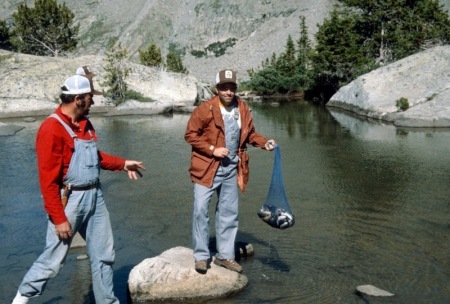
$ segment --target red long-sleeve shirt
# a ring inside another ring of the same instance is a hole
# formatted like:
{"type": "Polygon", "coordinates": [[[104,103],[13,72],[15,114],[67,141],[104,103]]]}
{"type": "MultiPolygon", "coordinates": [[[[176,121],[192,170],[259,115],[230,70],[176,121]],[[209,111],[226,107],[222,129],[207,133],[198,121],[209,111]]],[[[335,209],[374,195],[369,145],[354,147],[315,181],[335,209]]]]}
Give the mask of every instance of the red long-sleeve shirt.
{"type": "MultiPolygon", "coordinates": [[[[39,181],[45,209],[50,218],[55,225],[61,224],[67,221],[61,202],[60,190],[63,185],[62,182],[68,170],[74,147],[74,141],[62,124],[56,118],[48,118],[44,120],[39,129],[36,138],[36,149],[39,181]]],[[[70,117],[62,113],[60,106],[55,111],[73,130],[79,139],[83,139],[90,140],[91,136],[88,131],[90,129],[94,140],[97,141],[97,137],[91,123],[88,119],[82,119],[79,123],[79,127],[73,124],[70,117]]],[[[125,159],[99,151],[100,168],[107,170],[119,171],[123,169],[125,164],[125,159]]]]}

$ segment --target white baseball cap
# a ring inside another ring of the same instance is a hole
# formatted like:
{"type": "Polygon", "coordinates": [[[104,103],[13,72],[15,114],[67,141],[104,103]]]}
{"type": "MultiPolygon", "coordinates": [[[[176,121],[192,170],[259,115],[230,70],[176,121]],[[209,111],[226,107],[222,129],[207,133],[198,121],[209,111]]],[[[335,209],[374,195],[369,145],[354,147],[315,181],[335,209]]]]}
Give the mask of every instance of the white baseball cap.
{"type": "Polygon", "coordinates": [[[92,91],[91,93],[94,95],[103,95],[103,93],[99,91],[95,90],[93,83],[93,77],[97,75],[93,73],[92,73],[89,67],[87,66],[81,66],[83,67],[78,67],[75,74],[84,76],[88,78],[89,79],[92,91]]]}
{"type": "Polygon", "coordinates": [[[89,79],[84,76],[79,75],[75,75],[66,79],[64,83],[64,87],[62,87],[62,93],[66,95],[78,95],[83,94],[92,93],[91,85],[89,79]]]}

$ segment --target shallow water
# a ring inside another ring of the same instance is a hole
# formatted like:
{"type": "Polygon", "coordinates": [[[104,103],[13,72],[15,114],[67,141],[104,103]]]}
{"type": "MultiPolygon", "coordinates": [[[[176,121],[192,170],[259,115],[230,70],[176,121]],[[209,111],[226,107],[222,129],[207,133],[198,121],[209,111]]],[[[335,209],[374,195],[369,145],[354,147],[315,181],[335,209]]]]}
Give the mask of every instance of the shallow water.
{"type": "MultiPolygon", "coordinates": [[[[394,126],[368,122],[348,115],[313,106],[306,102],[289,102],[275,107],[268,103],[252,105],[256,130],[274,139],[280,144],[286,193],[291,207],[296,216],[296,225],[286,230],[277,230],[262,222],[256,214],[267,196],[274,154],[250,147],[250,181],[246,193],[241,196],[239,241],[252,243],[256,254],[240,261],[249,280],[247,288],[233,298],[210,301],[212,303],[450,303],[450,247],[449,243],[450,181],[450,130],[435,130],[399,129],[394,126]],[[356,286],[370,284],[396,294],[393,298],[361,298],[354,293],[356,286]]],[[[147,168],[142,179],[130,182],[124,173],[103,172],[101,177],[106,200],[111,216],[116,244],[116,260],[114,276],[115,292],[123,304],[127,301],[126,289],[129,271],[145,258],[153,257],[170,248],[177,246],[191,247],[192,186],[188,173],[190,148],[184,141],[183,136],[188,114],[165,116],[91,117],[100,138],[100,149],[132,159],[143,160],[147,168]]],[[[34,137],[42,118],[28,124],[19,119],[0,120],[26,127],[14,136],[0,137],[0,230],[0,297],[7,303],[12,299],[24,274],[43,249],[46,220],[39,192],[34,151],[34,137]]],[[[76,259],[85,249],[72,249],[59,276],[50,281],[44,294],[32,303],[93,303],[90,287],[89,261],[76,259]]]]}

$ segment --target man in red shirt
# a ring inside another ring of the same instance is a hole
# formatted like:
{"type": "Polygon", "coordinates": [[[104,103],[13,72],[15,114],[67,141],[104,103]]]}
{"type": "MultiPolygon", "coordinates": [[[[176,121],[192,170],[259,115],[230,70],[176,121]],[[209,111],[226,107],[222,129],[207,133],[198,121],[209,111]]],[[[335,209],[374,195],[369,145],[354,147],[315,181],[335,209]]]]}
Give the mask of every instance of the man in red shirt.
{"type": "Polygon", "coordinates": [[[113,238],[109,214],[104,201],[99,175],[101,169],[116,171],[126,170],[130,179],[135,179],[142,175],[138,169],[145,169],[142,162],[125,159],[96,150],[97,135],[88,117],[90,108],[94,103],[93,94],[98,92],[93,89],[91,80],[81,75],[73,75],[65,81],[60,98],[62,102],[53,114],[43,121],[36,136],[36,147],[39,181],[45,209],[48,215],[48,225],[45,249],[26,274],[12,303],[17,304],[27,303],[29,299],[41,295],[48,280],[56,275],[64,263],[74,234],[78,232],[86,241],[87,251],[91,264],[93,291],[97,303],[120,303],[113,293],[112,266],[115,258],[113,238]],[[68,201],[66,207],[61,204],[64,200],[68,201]]]}

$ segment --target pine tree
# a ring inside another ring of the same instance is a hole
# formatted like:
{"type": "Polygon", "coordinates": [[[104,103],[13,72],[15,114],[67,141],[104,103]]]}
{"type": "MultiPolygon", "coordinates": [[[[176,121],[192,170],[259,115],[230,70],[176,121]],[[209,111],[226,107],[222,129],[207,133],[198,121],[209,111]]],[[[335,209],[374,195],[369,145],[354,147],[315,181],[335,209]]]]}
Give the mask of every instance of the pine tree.
{"type": "Polygon", "coordinates": [[[296,60],[295,53],[296,53],[295,49],[295,45],[291,36],[292,35],[288,35],[287,42],[286,41],[285,51],[279,56],[277,61],[276,63],[276,67],[280,72],[282,74],[288,76],[292,76],[293,73],[295,73],[294,66],[295,68],[296,60]]]}
{"type": "Polygon", "coordinates": [[[143,51],[139,50],[139,53],[141,64],[148,66],[155,67],[161,67],[163,66],[163,62],[161,53],[161,49],[156,46],[155,44],[151,44],[147,49],[147,50],[143,51]]]}
{"type": "Polygon", "coordinates": [[[316,34],[316,39],[317,43],[313,60],[315,84],[314,90],[323,92],[326,100],[341,87],[357,77],[373,68],[372,59],[366,55],[366,50],[362,47],[365,41],[365,37],[356,30],[359,24],[358,16],[353,16],[347,10],[341,11],[336,10],[331,13],[330,19],[325,19],[323,23],[316,34]]]}
{"type": "Polygon", "coordinates": [[[6,23],[6,21],[0,19],[0,49],[4,49],[9,50],[11,49],[10,38],[10,32],[8,27],[6,23]]]}
{"type": "Polygon", "coordinates": [[[450,19],[447,12],[446,13],[438,0],[343,0],[342,2],[361,16],[360,23],[356,29],[360,34],[365,36],[368,45],[365,47],[369,56],[375,57],[378,62],[382,63],[386,63],[406,57],[430,46],[450,43],[450,19]]]}
{"type": "Polygon", "coordinates": [[[127,66],[125,61],[128,56],[128,50],[122,47],[120,43],[118,44],[114,43],[106,52],[106,59],[105,57],[106,64],[104,68],[106,73],[105,77],[106,79],[103,85],[109,88],[106,94],[109,97],[118,104],[124,101],[128,88],[126,81],[126,79],[131,71],[131,69],[127,66]]]}
{"type": "Polygon", "coordinates": [[[169,51],[166,57],[166,62],[167,70],[170,71],[174,72],[187,74],[188,73],[187,69],[183,66],[182,61],[180,56],[177,52],[173,51],[169,51]]]}
{"type": "Polygon", "coordinates": [[[29,8],[25,2],[19,4],[17,12],[13,12],[13,27],[12,36],[10,40],[12,44],[18,51],[35,55],[50,56],[56,56],[72,51],[76,48],[78,42],[77,37],[79,30],[79,25],[73,25],[74,14],[68,9],[65,3],[58,5],[56,0],[35,0],[34,4],[34,8],[29,8]]]}
{"type": "Polygon", "coordinates": [[[326,100],[342,86],[359,76],[383,64],[398,60],[431,46],[450,43],[450,19],[437,0],[342,0],[344,7],[333,9],[330,19],[326,19],[319,29],[316,35],[317,44],[313,63],[315,74],[315,90],[324,93],[326,100]]]}
{"type": "Polygon", "coordinates": [[[312,51],[311,42],[308,36],[308,29],[306,25],[306,21],[304,16],[300,16],[300,36],[297,42],[297,53],[296,70],[296,74],[298,77],[299,85],[302,90],[306,90],[309,89],[312,83],[312,65],[311,61],[312,55],[312,51]]]}

